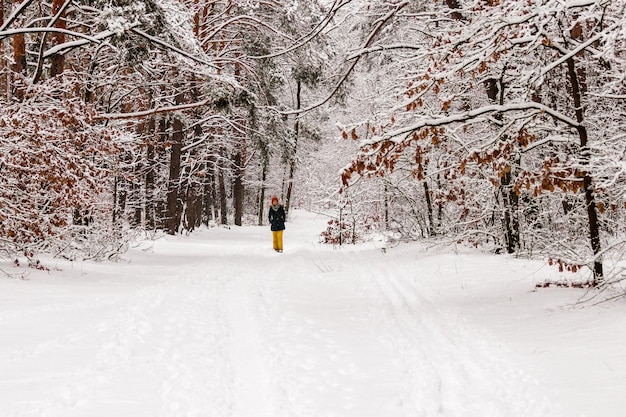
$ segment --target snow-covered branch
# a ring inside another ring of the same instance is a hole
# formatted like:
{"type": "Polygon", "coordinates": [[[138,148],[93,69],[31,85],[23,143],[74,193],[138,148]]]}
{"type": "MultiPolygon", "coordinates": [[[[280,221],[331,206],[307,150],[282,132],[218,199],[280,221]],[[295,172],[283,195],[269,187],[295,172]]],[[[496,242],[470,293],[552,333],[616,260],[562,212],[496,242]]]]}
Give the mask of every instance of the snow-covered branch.
{"type": "Polygon", "coordinates": [[[141,36],[153,43],[159,47],[165,50],[170,50],[184,57],[207,66],[217,69],[217,66],[205,60],[193,55],[174,46],[154,36],[148,34],[138,28],[134,28],[130,30],[136,34],[141,36]]]}
{"type": "Polygon", "coordinates": [[[300,48],[304,45],[308,43],[323,31],[343,7],[352,2],[352,0],[334,0],[334,1],[329,11],[313,29],[308,33],[302,36],[298,39],[292,41],[292,45],[285,49],[268,54],[255,56],[250,56],[251,59],[266,59],[278,57],[292,52],[300,48]]]}
{"type": "Polygon", "coordinates": [[[98,115],[93,118],[96,120],[110,120],[133,119],[139,119],[162,113],[167,113],[191,109],[204,106],[210,103],[209,98],[198,102],[171,106],[158,107],[151,109],[141,111],[125,113],[106,113],[98,115]]]}
{"type": "Polygon", "coordinates": [[[102,39],[97,37],[100,35],[91,36],[83,33],[61,28],[51,27],[32,27],[30,28],[20,28],[5,30],[0,31],[0,40],[13,36],[20,34],[37,33],[59,33],[83,39],[87,42],[97,43],[102,39]]]}
{"type": "MultiPolygon", "coordinates": [[[[280,111],[281,114],[288,115],[307,113],[308,112],[324,105],[336,94],[352,72],[364,54],[359,54],[354,60],[337,83],[331,93],[324,99],[306,108],[287,111],[280,111]]],[[[369,33],[360,49],[363,50],[368,48],[388,22],[403,8],[410,3],[407,1],[402,1],[395,5],[395,7],[385,15],[378,20],[373,30],[369,33]]]]}
{"type": "Polygon", "coordinates": [[[16,8],[15,8],[11,14],[0,27],[0,33],[4,31],[16,20],[18,16],[26,10],[26,8],[35,0],[25,0],[16,8]]]}
{"type": "MultiPolygon", "coordinates": [[[[431,118],[423,117],[416,123],[414,123],[386,134],[376,140],[387,140],[399,137],[403,138],[407,135],[426,127],[432,127],[448,125],[461,122],[466,122],[484,115],[496,113],[504,113],[522,111],[533,110],[547,114],[555,119],[572,127],[577,127],[581,125],[575,120],[551,108],[540,103],[532,102],[526,102],[524,103],[513,103],[505,105],[496,105],[484,106],[474,110],[443,117],[433,117],[431,118]]],[[[530,117],[533,115],[528,115],[525,117],[530,117]]]]}

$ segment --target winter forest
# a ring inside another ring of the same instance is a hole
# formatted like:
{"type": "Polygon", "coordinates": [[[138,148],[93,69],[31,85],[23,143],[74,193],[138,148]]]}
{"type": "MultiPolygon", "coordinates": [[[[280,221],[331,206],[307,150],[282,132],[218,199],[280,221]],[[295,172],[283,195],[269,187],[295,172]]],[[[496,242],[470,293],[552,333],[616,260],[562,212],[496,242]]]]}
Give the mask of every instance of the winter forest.
{"type": "Polygon", "coordinates": [[[495,252],[541,259],[561,270],[586,272],[589,287],[620,279],[619,260],[623,258],[626,208],[626,3],[622,0],[427,0],[421,1],[309,0],[143,0],[139,1],[59,0],[0,0],[0,246],[5,259],[20,253],[32,261],[42,252],[69,259],[107,259],[123,252],[134,235],[162,232],[170,234],[191,233],[202,225],[264,224],[270,196],[278,195],[285,206],[336,213],[320,237],[329,244],[352,244],[377,231],[398,240],[430,239],[442,242],[460,242],[495,252]]]}

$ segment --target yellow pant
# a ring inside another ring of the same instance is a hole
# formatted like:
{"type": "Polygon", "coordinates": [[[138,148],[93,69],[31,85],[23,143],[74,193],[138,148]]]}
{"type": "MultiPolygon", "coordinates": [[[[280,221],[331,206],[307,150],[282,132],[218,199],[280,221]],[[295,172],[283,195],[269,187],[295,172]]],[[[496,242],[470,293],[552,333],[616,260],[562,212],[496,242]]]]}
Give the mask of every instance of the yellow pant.
{"type": "Polygon", "coordinates": [[[273,239],[273,246],[274,250],[282,252],[283,248],[283,231],[281,230],[279,231],[272,231],[273,239]]]}

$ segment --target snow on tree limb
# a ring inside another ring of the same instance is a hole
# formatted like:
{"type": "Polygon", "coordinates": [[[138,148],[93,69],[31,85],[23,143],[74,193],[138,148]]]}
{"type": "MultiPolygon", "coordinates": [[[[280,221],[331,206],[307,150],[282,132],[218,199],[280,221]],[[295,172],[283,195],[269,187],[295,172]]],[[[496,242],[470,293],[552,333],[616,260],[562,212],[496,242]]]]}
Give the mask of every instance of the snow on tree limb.
{"type": "MultiPolygon", "coordinates": [[[[88,44],[93,43],[100,44],[104,40],[112,37],[116,35],[114,32],[108,30],[89,37],[82,37],[86,39],[73,41],[65,42],[48,49],[43,53],[43,58],[48,58],[56,54],[65,53],[70,50],[73,49],[88,45],[88,44]]],[[[45,31],[48,32],[54,32],[54,28],[50,28],[52,29],[45,31]]]]}
{"type": "Polygon", "coordinates": [[[503,113],[528,110],[535,110],[546,113],[555,119],[575,128],[581,125],[577,121],[551,108],[540,103],[532,102],[526,102],[524,103],[515,103],[504,105],[496,105],[484,106],[477,109],[445,117],[423,118],[419,122],[393,131],[373,141],[384,140],[389,140],[393,138],[407,135],[425,127],[430,127],[446,125],[461,122],[465,122],[479,117],[483,115],[495,113],[503,113]]]}
{"type": "MultiPolygon", "coordinates": [[[[540,76],[543,76],[565,62],[569,59],[575,56],[606,36],[605,31],[598,33],[594,36],[590,38],[586,41],[582,43],[577,47],[571,50],[566,50],[559,47],[550,43],[545,46],[550,46],[560,50],[563,55],[561,58],[552,62],[541,70],[540,76]]],[[[618,27],[617,24],[607,29],[607,31],[611,31],[613,29],[618,27]]]]}
{"type": "MultiPolygon", "coordinates": [[[[10,26],[17,18],[34,0],[24,0],[12,13],[6,20],[2,26],[0,28],[0,32],[2,32],[6,30],[6,28],[10,26]]],[[[2,39],[1,36],[0,39],[2,39]]]]}
{"type": "Polygon", "coordinates": [[[217,66],[180,49],[162,40],[148,34],[138,28],[134,28],[130,30],[136,34],[141,36],[150,41],[159,47],[163,48],[165,50],[170,50],[178,54],[194,61],[210,67],[215,69],[219,68],[217,66]]]}
{"type": "Polygon", "coordinates": [[[336,15],[345,5],[349,4],[353,0],[348,0],[344,2],[340,0],[335,0],[329,11],[315,28],[305,35],[294,41],[292,45],[285,49],[269,54],[254,56],[250,56],[251,59],[263,59],[274,58],[294,51],[300,48],[309,42],[323,31],[336,15]]]}
{"type": "MultiPolygon", "coordinates": [[[[83,44],[92,43],[99,43],[102,38],[102,34],[92,36],[66,29],[57,28],[53,27],[31,27],[27,28],[20,28],[5,30],[0,31],[0,40],[16,35],[20,34],[37,33],[60,33],[80,38],[84,40],[83,44]]],[[[109,34],[104,37],[112,36],[109,34]]],[[[108,32],[103,32],[104,35],[108,32]]]]}
{"type": "Polygon", "coordinates": [[[245,16],[237,16],[230,19],[214,29],[213,33],[208,34],[204,40],[203,45],[214,38],[216,34],[222,31],[229,25],[236,22],[242,22],[247,25],[254,27],[263,27],[287,39],[291,40],[290,36],[286,34],[281,32],[262,21],[253,17],[244,15],[245,16]]]}
{"type": "MultiPolygon", "coordinates": [[[[285,115],[289,115],[305,113],[320,107],[330,101],[332,97],[336,94],[352,72],[364,54],[358,54],[349,67],[339,80],[329,95],[321,101],[303,109],[287,111],[281,111],[278,113],[285,115]]],[[[379,19],[374,29],[370,32],[361,48],[362,50],[366,50],[371,44],[379,33],[394,16],[403,8],[410,3],[407,1],[403,1],[395,5],[395,7],[384,16],[379,19]]]]}
{"type": "Polygon", "coordinates": [[[192,103],[172,106],[160,107],[141,111],[125,113],[107,113],[94,116],[94,120],[111,120],[134,119],[139,119],[162,113],[167,113],[191,109],[208,105],[210,103],[210,99],[206,99],[199,102],[192,103]]]}

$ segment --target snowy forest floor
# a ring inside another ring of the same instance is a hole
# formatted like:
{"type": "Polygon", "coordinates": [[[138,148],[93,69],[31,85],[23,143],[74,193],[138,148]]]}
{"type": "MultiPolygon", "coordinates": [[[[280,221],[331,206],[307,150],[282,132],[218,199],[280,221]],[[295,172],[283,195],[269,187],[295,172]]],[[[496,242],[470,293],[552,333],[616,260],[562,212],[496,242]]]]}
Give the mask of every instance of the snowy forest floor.
{"type": "Polygon", "coordinates": [[[1,269],[12,274],[28,273],[27,279],[0,278],[0,416],[75,417],[271,417],[427,417],[434,416],[457,417],[615,417],[626,410],[626,318],[624,302],[578,305],[585,290],[557,288],[534,290],[535,283],[557,277],[555,270],[539,262],[449,248],[429,249],[418,243],[401,245],[383,252],[374,243],[336,248],[316,243],[326,221],[322,216],[296,210],[285,231],[285,253],[273,252],[268,227],[216,228],[184,236],[169,236],[137,245],[118,263],[43,261],[52,271],[24,270],[3,262],[1,269]]]}

